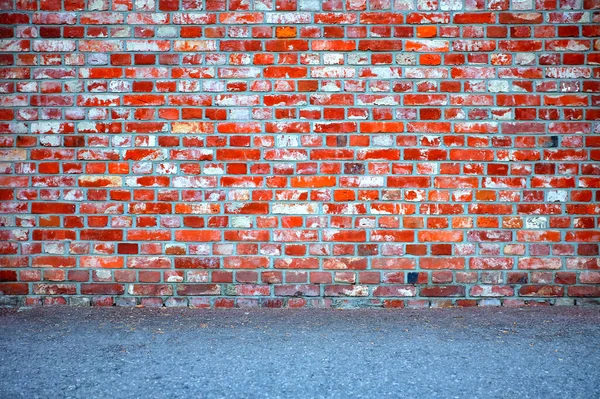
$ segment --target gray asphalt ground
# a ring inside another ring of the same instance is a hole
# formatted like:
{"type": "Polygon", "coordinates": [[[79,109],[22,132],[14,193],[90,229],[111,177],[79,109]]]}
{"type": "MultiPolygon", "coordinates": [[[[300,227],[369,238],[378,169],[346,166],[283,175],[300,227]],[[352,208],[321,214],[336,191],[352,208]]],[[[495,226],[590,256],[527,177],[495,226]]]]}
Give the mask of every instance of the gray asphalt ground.
{"type": "Polygon", "coordinates": [[[493,308],[431,310],[237,310],[215,311],[186,309],[86,308],[53,307],[24,310],[0,310],[0,398],[342,398],[600,398],[600,309],[555,307],[519,309],[493,308]]]}

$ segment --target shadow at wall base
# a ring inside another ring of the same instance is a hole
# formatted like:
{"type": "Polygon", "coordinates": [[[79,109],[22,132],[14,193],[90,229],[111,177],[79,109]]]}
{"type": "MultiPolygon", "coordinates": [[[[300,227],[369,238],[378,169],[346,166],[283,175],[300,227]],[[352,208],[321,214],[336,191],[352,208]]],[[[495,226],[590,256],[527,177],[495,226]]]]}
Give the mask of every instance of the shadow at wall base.
{"type": "Polygon", "coordinates": [[[481,307],[506,307],[510,308],[548,306],[600,306],[600,298],[530,298],[526,299],[504,298],[468,299],[462,298],[457,299],[443,298],[403,299],[343,298],[303,298],[275,297],[271,298],[227,297],[138,297],[102,296],[0,296],[0,307],[7,308],[21,308],[45,306],[67,306],[82,307],[95,306],[100,307],[113,306],[122,307],[157,308],[164,307],[168,308],[185,307],[200,309],[254,308],[295,309],[326,309],[360,309],[369,308],[392,309],[427,309],[481,307]]]}

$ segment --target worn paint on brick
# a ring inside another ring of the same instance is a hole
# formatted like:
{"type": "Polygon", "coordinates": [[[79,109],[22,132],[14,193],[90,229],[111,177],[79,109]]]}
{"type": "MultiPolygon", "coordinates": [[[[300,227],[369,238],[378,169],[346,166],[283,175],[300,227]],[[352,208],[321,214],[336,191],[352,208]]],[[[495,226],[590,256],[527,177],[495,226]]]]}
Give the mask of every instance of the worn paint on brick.
{"type": "Polygon", "coordinates": [[[122,305],[216,307],[426,307],[589,303],[600,297],[600,33],[597,1],[316,0],[175,1],[171,0],[3,1],[0,45],[0,303],[122,305]]]}

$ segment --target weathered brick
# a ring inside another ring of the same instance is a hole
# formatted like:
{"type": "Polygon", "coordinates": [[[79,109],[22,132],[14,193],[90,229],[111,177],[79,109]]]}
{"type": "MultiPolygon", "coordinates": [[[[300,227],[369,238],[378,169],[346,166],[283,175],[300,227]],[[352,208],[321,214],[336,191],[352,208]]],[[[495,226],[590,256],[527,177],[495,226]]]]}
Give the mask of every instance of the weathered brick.
{"type": "Polygon", "coordinates": [[[18,10],[4,12],[6,28],[0,29],[0,170],[0,293],[35,305],[85,302],[97,306],[283,307],[374,306],[388,307],[518,306],[564,299],[600,297],[598,206],[600,182],[598,35],[594,1],[535,4],[450,0],[431,2],[363,0],[357,1],[160,1],[98,2],[72,1],[16,2],[18,10]]]}

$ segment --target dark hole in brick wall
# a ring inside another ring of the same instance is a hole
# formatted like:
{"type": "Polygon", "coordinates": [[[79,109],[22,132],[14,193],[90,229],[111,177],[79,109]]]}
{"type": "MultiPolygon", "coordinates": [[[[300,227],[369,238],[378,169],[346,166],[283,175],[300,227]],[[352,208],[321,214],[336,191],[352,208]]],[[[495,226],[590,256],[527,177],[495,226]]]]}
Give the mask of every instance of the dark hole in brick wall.
{"type": "Polygon", "coordinates": [[[407,283],[411,284],[415,284],[418,282],[418,278],[419,274],[418,272],[409,272],[407,275],[407,283]]]}

